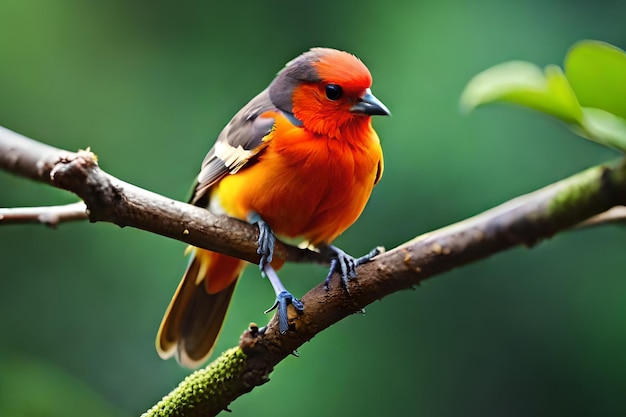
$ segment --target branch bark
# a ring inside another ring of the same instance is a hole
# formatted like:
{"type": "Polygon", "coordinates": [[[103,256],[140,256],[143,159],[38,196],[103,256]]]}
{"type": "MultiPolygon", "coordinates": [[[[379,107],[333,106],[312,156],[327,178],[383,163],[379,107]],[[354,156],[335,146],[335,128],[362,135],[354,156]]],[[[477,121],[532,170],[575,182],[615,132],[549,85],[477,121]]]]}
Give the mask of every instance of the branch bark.
{"type": "MultiPolygon", "coordinates": [[[[617,161],[594,167],[532,193],[517,198],[469,219],[418,237],[376,257],[373,261],[358,268],[359,279],[351,282],[349,295],[337,285],[326,292],[321,283],[302,297],[305,307],[303,315],[290,309],[291,330],[282,336],[273,317],[263,333],[254,325],[242,335],[238,347],[229,350],[206,368],[195,372],[187,378],[172,392],[144,415],[149,416],[178,416],[215,415],[226,408],[235,398],[266,382],[275,365],[321,331],[347,316],[359,311],[372,302],[397,291],[418,285],[422,280],[521,244],[529,246],[609,209],[626,203],[626,161],[617,161]]],[[[125,183],[100,170],[93,154],[87,151],[72,153],[43,145],[6,130],[0,130],[0,168],[74,192],[86,202],[90,221],[108,221],[123,226],[132,226],[254,262],[258,261],[256,250],[257,231],[255,227],[235,220],[211,215],[208,211],[168,199],[125,183]]],[[[290,261],[327,262],[320,254],[280,243],[275,254],[290,261]]]]}

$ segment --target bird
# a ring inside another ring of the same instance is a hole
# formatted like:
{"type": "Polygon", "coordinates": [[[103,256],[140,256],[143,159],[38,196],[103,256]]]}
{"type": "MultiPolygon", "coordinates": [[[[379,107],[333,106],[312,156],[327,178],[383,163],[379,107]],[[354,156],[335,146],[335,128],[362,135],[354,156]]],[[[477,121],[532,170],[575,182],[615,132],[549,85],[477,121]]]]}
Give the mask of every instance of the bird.
{"type": "MultiPolygon", "coordinates": [[[[294,238],[311,247],[330,254],[330,269],[324,283],[328,290],[333,273],[339,272],[342,286],[347,289],[349,280],[356,277],[356,267],[376,256],[376,251],[356,259],[330,243],[355,222],[362,212],[376,184],[380,181],[384,167],[383,154],[379,138],[372,126],[372,115],[390,115],[390,110],[371,92],[372,76],[364,63],[354,55],[338,49],[315,47],[289,61],[268,86],[240,110],[223,129],[203,161],[189,203],[209,210],[215,214],[228,216],[257,225],[259,229],[258,248],[260,270],[273,286],[276,296],[273,308],[278,308],[279,330],[284,334],[289,328],[287,310],[289,303],[301,314],[304,310],[304,304],[285,289],[276,272],[285,261],[272,258],[276,238],[294,238]]],[[[181,366],[196,368],[208,359],[218,337],[237,282],[247,262],[236,258],[191,246],[187,250],[191,255],[186,271],[163,317],[156,339],[157,353],[164,359],[175,357],[181,366]]]]}

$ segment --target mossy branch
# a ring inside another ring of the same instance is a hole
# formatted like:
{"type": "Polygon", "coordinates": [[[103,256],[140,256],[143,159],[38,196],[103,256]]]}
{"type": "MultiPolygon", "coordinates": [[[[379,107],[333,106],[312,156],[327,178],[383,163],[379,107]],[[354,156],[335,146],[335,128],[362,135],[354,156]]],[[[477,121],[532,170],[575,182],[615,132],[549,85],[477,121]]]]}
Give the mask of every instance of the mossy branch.
{"type": "Polygon", "coordinates": [[[186,417],[205,416],[216,413],[211,410],[220,410],[224,408],[221,398],[237,396],[249,391],[252,387],[242,389],[241,384],[244,368],[246,357],[241,348],[235,347],[225,352],[208,366],[193,373],[184,379],[177,387],[143,415],[157,417],[186,417]]]}

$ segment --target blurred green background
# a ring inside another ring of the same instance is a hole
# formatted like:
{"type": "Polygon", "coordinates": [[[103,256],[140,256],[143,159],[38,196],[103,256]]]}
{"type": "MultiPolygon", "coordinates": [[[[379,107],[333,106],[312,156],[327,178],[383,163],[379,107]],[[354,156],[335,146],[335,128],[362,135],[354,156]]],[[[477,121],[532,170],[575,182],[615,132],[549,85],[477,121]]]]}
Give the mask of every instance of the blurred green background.
{"type": "MultiPolygon", "coordinates": [[[[543,1],[507,2],[483,0],[316,2],[168,2],[0,0],[0,125],[70,151],[89,146],[98,154],[102,167],[113,175],[169,197],[185,200],[203,157],[222,127],[241,106],[267,85],[285,62],[314,45],[347,49],[362,58],[375,76],[373,91],[393,111],[393,117],[374,120],[386,154],[386,172],[361,219],[335,243],[358,255],[379,244],[390,248],[418,234],[454,222],[616,156],[613,152],[574,136],[549,118],[513,107],[492,106],[463,117],[458,111],[458,98],[466,82],[477,72],[506,60],[523,59],[542,65],[561,62],[568,47],[581,38],[594,38],[626,48],[625,1],[543,1]]],[[[621,416],[626,414],[626,280],[623,272],[626,231],[614,226],[561,234],[531,249],[519,248],[425,282],[419,289],[393,295],[326,331],[278,366],[268,383],[230,405],[234,415],[453,416],[621,416]]],[[[0,227],[0,416],[133,416],[150,407],[189,373],[174,362],[158,359],[153,344],[159,321],[185,267],[184,244],[133,229],[86,223],[64,224],[56,230],[37,225],[0,227]]],[[[273,301],[273,292],[254,267],[248,269],[238,289],[216,352],[234,345],[249,322],[266,322],[263,312],[273,301]]],[[[0,207],[59,204],[75,201],[73,195],[0,172],[0,207]]],[[[285,267],[281,276],[295,294],[301,294],[324,278],[323,269],[298,265],[285,267]]]]}

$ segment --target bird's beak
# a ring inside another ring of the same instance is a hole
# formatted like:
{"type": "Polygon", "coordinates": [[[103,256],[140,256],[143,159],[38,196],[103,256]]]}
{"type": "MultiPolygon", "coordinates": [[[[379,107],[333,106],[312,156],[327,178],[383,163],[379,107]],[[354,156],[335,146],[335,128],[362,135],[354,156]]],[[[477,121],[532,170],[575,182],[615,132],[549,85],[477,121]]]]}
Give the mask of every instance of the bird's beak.
{"type": "Polygon", "coordinates": [[[391,114],[387,107],[370,92],[372,91],[368,88],[363,96],[359,100],[359,102],[354,105],[349,110],[354,113],[358,113],[368,115],[389,115],[391,114]]]}

